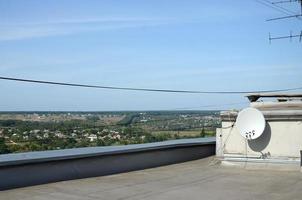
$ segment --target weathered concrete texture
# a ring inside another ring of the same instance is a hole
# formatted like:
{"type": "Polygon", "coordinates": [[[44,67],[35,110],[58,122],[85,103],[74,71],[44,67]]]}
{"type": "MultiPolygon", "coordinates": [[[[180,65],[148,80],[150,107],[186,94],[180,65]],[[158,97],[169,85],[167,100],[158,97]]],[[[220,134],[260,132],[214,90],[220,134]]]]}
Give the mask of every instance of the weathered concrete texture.
{"type": "Polygon", "coordinates": [[[24,188],[5,191],[0,192],[0,200],[13,200],[17,199],[28,200],[54,200],[58,199],[63,200],[76,199],[83,200],[108,199],[112,200],[119,199],[129,199],[133,200],[150,199],[154,200],[158,199],[162,200],[187,199],[193,200],[208,199],[236,199],[240,200],[251,199],[301,199],[302,193],[302,174],[298,172],[249,171],[249,170],[233,168],[227,168],[212,164],[213,157],[210,158],[145,170],[137,171],[114,175],[55,183],[24,188]]]}
{"type": "Polygon", "coordinates": [[[0,156],[0,190],[43,184],[60,181],[93,177],[137,170],[184,162],[207,157],[215,154],[215,138],[206,138],[202,139],[196,139],[178,140],[145,144],[120,146],[116,147],[109,147],[73,149],[53,152],[34,152],[19,154],[9,154],[0,156]],[[27,154],[27,158],[22,157],[27,154]],[[98,148],[98,152],[94,151],[98,148]],[[3,157],[8,159],[1,159],[3,157]]]}
{"type": "Polygon", "coordinates": [[[225,154],[231,154],[243,157],[256,157],[261,158],[264,154],[268,155],[267,158],[291,159],[300,159],[300,153],[302,141],[302,121],[267,121],[265,130],[262,135],[258,138],[254,140],[246,141],[246,139],[241,136],[236,126],[232,127],[234,122],[230,122],[222,121],[222,127],[230,127],[230,128],[221,129],[217,129],[217,149],[221,149],[222,152],[218,152],[226,157],[228,156],[225,154]]]}

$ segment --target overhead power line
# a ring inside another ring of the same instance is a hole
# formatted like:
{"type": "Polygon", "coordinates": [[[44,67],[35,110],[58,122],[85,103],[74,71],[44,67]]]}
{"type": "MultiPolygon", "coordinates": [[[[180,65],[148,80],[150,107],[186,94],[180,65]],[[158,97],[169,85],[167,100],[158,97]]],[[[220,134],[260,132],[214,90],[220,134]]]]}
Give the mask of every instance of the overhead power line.
{"type": "Polygon", "coordinates": [[[302,0],[285,0],[287,1],[282,1],[272,2],[272,4],[280,4],[289,3],[298,2],[299,3],[301,8],[300,9],[302,15],[302,0]]]}
{"type": "Polygon", "coordinates": [[[302,21],[301,16],[298,16],[297,13],[294,12],[288,9],[282,7],[267,0],[253,0],[257,2],[258,2],[258,3],[270,8],[287,15],[287,16],[289,15],[290,16],[294,16],[292,15],[296,16],[295,18],[302,21]]]}
{"type": "Polygon", "coordinates": [[[277,7],[274,5],[270,3],[269,4],[265,1],[259,0],[253,0],[257,2],[258,2],[258,3],[270,8],[279,12],[283,12],[281,13],[288,15],[294,14],[290,12],[289,12],[286,10],[281,9],[278,7],[277,7]]]}
{"type": "Polygon", "coordinates": [[[238,94],[259,93],[267,93],[280,92],[284,92],[298,90],[302,89],[302,86],[294,88],[278,89],[274,90],[244,91],[207,91],[185,90],[163,89],[145,88],[123,87],[110,86],[94,85],[80,84],[76,83],[58,82],[48,81],[42,80],[24,79],[8,77],[0,77],[1,80],[5,80],[21,82],[26,82],[38,84],[58,85],[63,86],[77,87],[88,88],[104,89],[115,90],[137,91],[152,92],[173,93],[178,93],[199,94],[238,94]]]}
{"type": "Polygon", "coordinates": [[[278,8],[285,11],[286,12],[290,14],[296,14],[296,13],[290,10],[278,5],[272,3],[271,1],[267,0],[261,0],[268,3],[272,5],[276,8],[278,8]]]}

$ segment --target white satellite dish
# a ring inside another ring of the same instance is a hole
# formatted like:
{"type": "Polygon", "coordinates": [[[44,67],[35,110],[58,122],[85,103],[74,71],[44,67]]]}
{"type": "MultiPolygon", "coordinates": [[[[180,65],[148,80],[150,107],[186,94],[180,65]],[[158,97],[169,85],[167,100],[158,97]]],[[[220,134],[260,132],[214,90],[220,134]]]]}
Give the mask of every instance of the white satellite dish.
{"type": "Polygon", "coordinates": [[[243,110],[239,112],[236,121],[236,126],[240,133],[243,137],[249,140],[252,140],[257,138],[261,136],[264,131],[266,122],[264,117],[262,113],[257,109],[253,108],[249,108],[243,109],[243,110]]]}

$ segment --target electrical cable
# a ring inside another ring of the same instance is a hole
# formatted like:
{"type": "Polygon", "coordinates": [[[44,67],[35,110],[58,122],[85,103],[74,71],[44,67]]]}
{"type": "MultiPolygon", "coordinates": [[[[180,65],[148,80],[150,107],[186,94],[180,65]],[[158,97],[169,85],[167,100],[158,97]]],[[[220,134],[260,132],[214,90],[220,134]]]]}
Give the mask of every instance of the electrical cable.
{"type": "Polygon", "coordinates": [[[286,12],[293,14],[297,14],[296,13],[281,6],[274,4],[270,1],[266,0],[261,0],[268,3],[280,9],[285,11],[286,12]]]}
{"type": "Polygon", "coordinates": [[[295,15],[298,20],[302,21],[302,20],[296,13],[292,11],[282,7],[278,5],[274,4],[271,2],[267,0],[253,0],[265,6],[275,10],[284,13],[282,14],[291,15],[295,15]]]}
{"type": "Polygon", "coordinates": [[[145,88],[123,87],[110,86],[94,85],[80,84],[76,83],[58,82],[48,81],[42,80],[24,79],[0,76],[0,80],[5,80],[21,82],[26,82],[40,84],[56,85],[65,86],[77,87],[90,88],[104,89],[115,90],[139,91],[148,92],[152,92],[173,93],[177,93],[198,94],[239,94],[260,93],[267,93],[280,92],[284,92],[302,89],[302,87],[291,88],[281,89],[270,90],[248,91],[203,91],[185,90],[163,89],[145,88]]]}
{"type": "Polygon", "coordinates": [[[279,9],[279,8],[274,6],[274,4],[269,3],[268,5],[267,2],[259,0],[254,0],[255,2],[259,2],[258,3],[270,8],[280,12],[283,12],[281,13],[288,15],[293,13],[290,13],[286,11],[282,10],[284,9],[279,9]]]}

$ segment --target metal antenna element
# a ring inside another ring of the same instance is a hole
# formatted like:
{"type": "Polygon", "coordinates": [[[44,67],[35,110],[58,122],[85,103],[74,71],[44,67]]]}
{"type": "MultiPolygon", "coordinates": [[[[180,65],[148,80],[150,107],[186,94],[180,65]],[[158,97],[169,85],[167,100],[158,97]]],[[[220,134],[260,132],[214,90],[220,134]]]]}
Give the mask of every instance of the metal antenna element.
{"type": "Polygon", "coordinates": [[[290,3],[299,1],[301,0],[284,0],[286,1],[282,1],[272,2],[272,4],[277,4],[286,3],[290,3]]]}
{"type": "Polygon", "coordinates": [[[283,17],[279,17],[266,20],[266,21],[270,21],[283,19],[292,18],[296,18],[300,20],[302,19],[300,18],[302,15],[302,0],[282,0],[284,1],[271,2],[272,5],[277,6],[280,8],[285,9],[283,10],[288,10],[284,8],[280,6],[276,5],[277,4],[287,3],[298,2],[301,8],[300,14],[296,14],[293,12],[289,10],[288,9],[290,15],[291,12],[292,15],[285,16],[283,17]]]}
{"type": "MultiPolygon", "coordinates": [[[[291,18],[295,18],[302,21],[302,0],[282,0],[274,2],[271,2],[267,0],[262,0],[264,1],[261,3],[265,2],[274,6],[277,6],[275,7],[283,10],[287,12],[282,12],[290,15],[280,17],[272,18],[265,21],[273,21],[287,19],[291,18]],[[278,5],[276,4],[291,3],[293,2],[298,2],[301,8],[300,14],[297,14],[293,12],[278,5]]],[[[291,30],[290,33],[288,36],[272,37],[271,38],[271,33],[269,33],[269,44],[271,44],[271,41],[274,40],[285,39],[289,38],[290,42],[292,42],[293,38],[299,37],[299,42],[301,42],[302,40],[302,30],[300,34],[293,35],[291,30]]],[[[257,1],[258,3],[258,0],[257,1]]]]}
{"type": "Polygon", "coordinates": [[[290,40],[290,42],[292,42],[292,38],[300,37],[299,38],[299,42],[301,42],[302,40],[302,32],[301,30],[300,34],[293,35],[292,32],[293,31],[290,31],[290,35],[286,36],[272,37],[271,36],[270,32],[269,35],[269,44],[270,42],[270,45],[272,40],[287,39],[289,38],[290,40]]]}
{"type": "Polygon", "coordinates": [[[265,20],[267,21],[271,21],[285,19],[291,18],[295,18],[302,17],[302,14],[298,14],[296,15],[292,15],[281,17],[273,18],[265,20]]]}
{"type": "Polygon", "coordinates": [[[269,44],[271,44],[271,39],[272,41],[270,31],[269,33],[269,44]]]}

